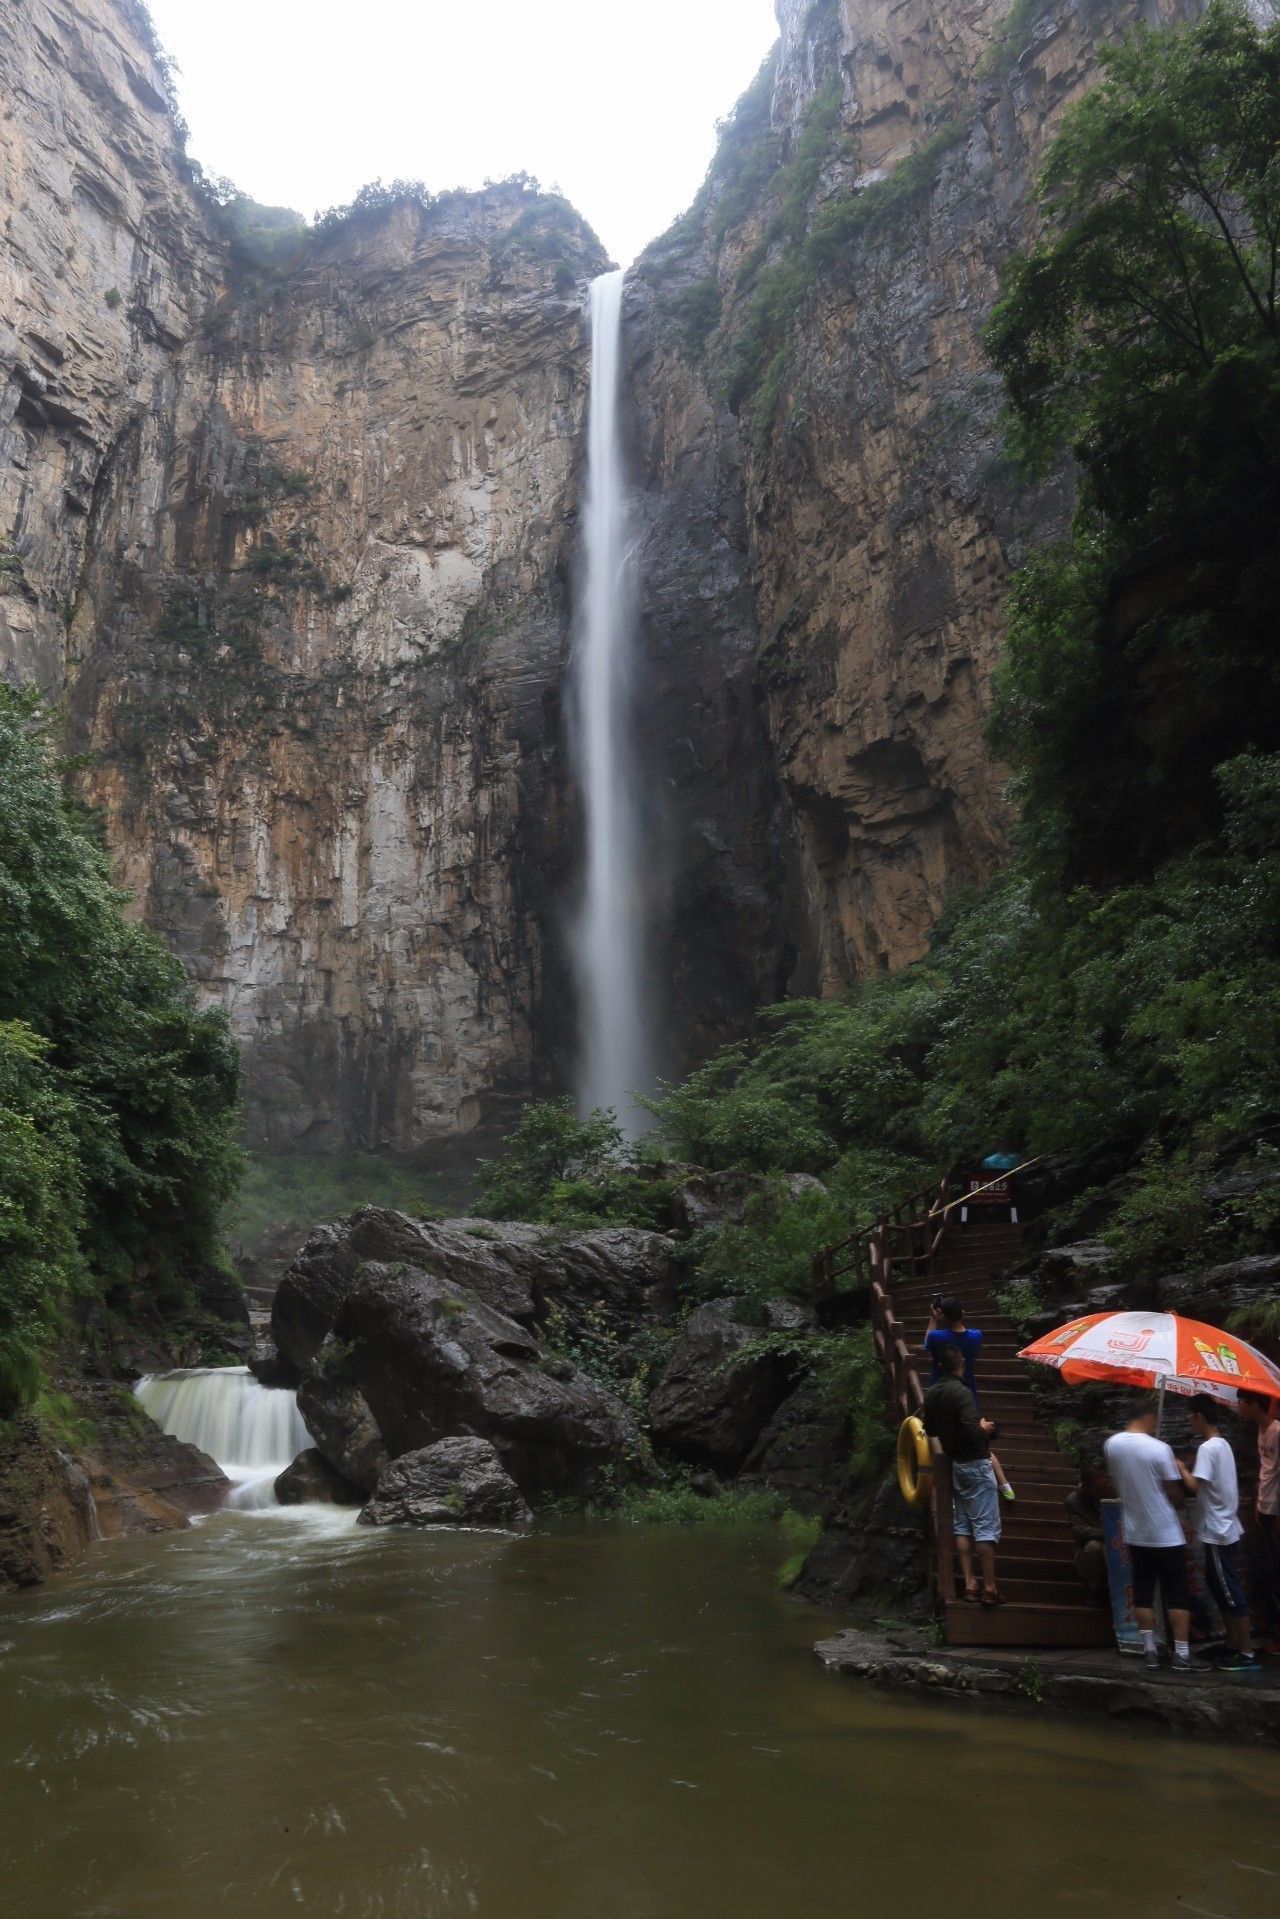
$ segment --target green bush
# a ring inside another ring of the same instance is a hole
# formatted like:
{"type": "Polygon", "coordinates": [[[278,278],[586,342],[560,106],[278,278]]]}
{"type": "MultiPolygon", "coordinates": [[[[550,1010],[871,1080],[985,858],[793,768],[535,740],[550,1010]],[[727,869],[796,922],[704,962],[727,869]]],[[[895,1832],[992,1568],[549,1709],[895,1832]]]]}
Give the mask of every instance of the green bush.
{"type": "Polygon", "coordinates": [[[504,1138],[502,1156],[480,1162],[478,1211],[489,1218],[540,1221],[568,1188],[590,1183],[620,1170],[622,1134],[613,1111],[599,1109],[580,1119],[572,1099],[565,1097],[528,1106],[514,1130],[504,1138]]]}
{"type": "Polygon", "coordinates": [[[106,1293],[144,1271],[153,1295],[181,1294],[192,1266],[215,1256],[220,1207],[234,1185],[240,1164],[232,1133],[238,1086],[238,1059],[222,1015],[198,1012],[182,967],[149,932],[123,918],[124,896],[112,885],[107,859],[63,789],[49,740],[49,722],[35,694],[0,691],[0,1032],[0,1120],[7,1152],[1,1181],[0,1336],[9,1398],[32,1391],[31,1364],[70,1286],[106,1293]]]}
{"type": "Polygon", "coordinates": [[[685,1258],[696,1290],[704,1297],[739,1296],[758,1304],[783,1295],[807,1300],[812,1291],[811,1268],[817,1251],[848,1236],[851,1223],[842,1206],[823,1190],[791,1193],[785,1181],[774,1178],[747,1200],[742,1225],[725,1224],[705,1230],[691,1242],[685,1258]]]}

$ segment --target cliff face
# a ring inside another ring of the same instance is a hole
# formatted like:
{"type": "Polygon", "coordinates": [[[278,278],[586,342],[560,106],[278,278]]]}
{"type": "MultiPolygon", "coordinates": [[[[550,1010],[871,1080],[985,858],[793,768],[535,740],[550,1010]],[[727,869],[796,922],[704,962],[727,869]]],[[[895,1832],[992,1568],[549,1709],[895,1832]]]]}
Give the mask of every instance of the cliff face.
{"type": "MultiPolygon", "coordinates": [[[[126,886],[232,1020],[246,1052],[249,1133],[272,1144],[408,1146],[474,1124],[488,1095],[566,1083],[574,1017],[562,940],[580,840],[563,744],[587,359],[584,289],[604,257],[569,208],[515,185],[372,210],[256,257],[190,182],[154,48],[130,0],[0,0],[5,93],[0,170],[8,216],[0,289],[0,669],[59,689],[126,886]]],[[[1030,234],[1029,182],[1062,108],[1096,77],[1098,43],[1134,20],[1192,12],[1193,0],[1058,4],[1031,22],[991,0],[778,0],[781,40],[773,65],[736,115],[700,198],[628,280],[626,337],[645,663],[640,742],[657,850],[649,885],[668,1069],[689,1065],[785,990],[824,990],[917,955],[953,887],[988,877],[1008,851],[1009,810],[981,740],[1011,565],[1062,520],[1065,486],[1026,492],[999,455],[998,394],[979,347],[1003,258],[1030,234]]]]}
{"type": "Polygon", "coordinates": [[[576,222],[563,247],[517,188],[422,208],[410,202],[315,245],[285,278],[242,272],[175,361],[172,408],[142,421],[100,487],[93,551],[72,632],[74,721],[93,758],[89,792],[107,811],[126,882],[205,987],[227,1005],[246,1052],[250,1129],[273,1144],[402,1144],[474,1124],[484,1091],[527,1088],[534,1070],[533,1008],[543,989],[554,896],[568,884],[559,707],[567,644],[566,570],[586,381],[580,286],[603,262],[576,222]]]}
{"type": "MultiPolygon", "coordinates": [[[[171,940],[207,997],[226,1005],[244,1050],[249,1137],[274,1146],[404,1146],[474,1125],[488,1096],[566,1083],[573,1051],[573,1002],[563,944],[580,838],[566,765],[564,713],[588,362],[584,291],[605,257],[569,208],[517,185],[374,209],[309,239],[254,252],[191,184],[145,22],[126,0],[0,0],[7,48],[3,162],[13,212],[6,288],[3,669],[65,695],[71,737],[136,909],[171,940]]],[[[641,723],[656,851],[648,879],[667,1068],[678,1069],[745,1026],[755,1004],[782,991],[797,948],[794,927],[778,934],[788,855],[755,688],[754,638],[737,455],[698,423],[707,410],[669,358],[670,391],[640,425],[647,453],[670,440],[686,490],[642,502],[651,672],[641,723]],[[664,535],[687,511],[693,486],[699,519],[675,545],[664,535]]]]}
{"type": "Polygon", "coordinates": [[[1097,47],[1140,17],[1160,21],[1196,10],[1172,1],[1140,6],[1056,5],[1028,24],[997,0],[779,0],[781,39],[775,65],[740,111],[698,204],[640,263],[632,298],[656,341],[634,370],[643,409],[669,388],[668,361],[679,360],[699,400],[685,410],[683,436],[650,463],[649,486],[664,493],[710,432],[741,466],[746,538],[733,563],[751,581],[758,682],[772,757],[798,848],[807,937],[796,979],[828,992],[863,972],[916,958],[951,889],[989,877],[1007,853],[1010,813],[982,739],[1010,572],[1028,542],[1052,535],[1068,504],[1062,483],[1029,493],[1000,457],[999,392],[979,345],[1003,258],[1030,237],[1029,185],[1063,108],[1098,76],[1097,47]]]}
{"type": "Polygon", "coordinates": [[[0,250],[0,556],[0,672],[57,686],[62,678],[65,622],[78,587],[99,478],[119,439],[139,417],[172,408],[172,357],[217,291],[220,263],[206,214],[186,182],[163,73],[138,19],[116,0],[0,0],[0,206],[4,211],[4,243],[0,250]]]}

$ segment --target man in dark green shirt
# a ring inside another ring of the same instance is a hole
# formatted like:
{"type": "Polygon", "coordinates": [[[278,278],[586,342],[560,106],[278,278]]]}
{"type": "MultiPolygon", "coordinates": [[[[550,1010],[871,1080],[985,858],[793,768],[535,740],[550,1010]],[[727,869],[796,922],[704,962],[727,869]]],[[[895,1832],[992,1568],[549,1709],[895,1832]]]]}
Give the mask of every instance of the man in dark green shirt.
{"type": "Polygon", "coordinates": [[[996,1547],[1001,1535],[998,1489],[990,1458],[991,1423],[981,1418],[972,1394],[964,1382],[964,1354],[955,1346],[945,1348],[940,1357],[941,1379],[924,1395],[923,1422],[926,1433],[935,1438],[951,1464],[953,1538],[962,1571],[965,1601],[991,1607],[1003,1602],[996,1583],[996,1547]],[[975,1575],[973,1560],[975,1548],[982,1586],[975,1575]]]}

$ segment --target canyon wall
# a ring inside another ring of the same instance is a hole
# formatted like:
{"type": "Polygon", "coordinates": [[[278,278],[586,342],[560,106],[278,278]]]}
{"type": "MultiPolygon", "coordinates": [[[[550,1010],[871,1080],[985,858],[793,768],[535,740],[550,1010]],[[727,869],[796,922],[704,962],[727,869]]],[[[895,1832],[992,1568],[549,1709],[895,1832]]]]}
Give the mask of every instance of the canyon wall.
{"type": "Polygon", "coordinates": [[[642,415],[666,421],[649,457],[649,484],[677,541],[704,518],[695,477],[686,513],[670,496],[684,472],[719,462],[736,470],[744,509],[728,571],[749,583],[756,693],[798,863],[801,939],[792,983],[828,993],[866,972],[917,958],[953,889],[986,880],[1008,855],[1012,812],[983,738],[1011,571],[1030,544],[1053,536],[1070,504],[1066,480],[1030,490],[1002,457],[999,385],[982,357],[981,330],[997,292],[1000,263],[1034,235],[1033,175],[1064,108],[1098,78],[1098,47],[1140,18],[1156,24],[1195,13],[1194,4],[1059,0],[1037,12],[979,0],[778,0],[781,40],[771,66],[731,122],[707,184],[691,212],[641,258],[632,287],[634,376],[642,415]]]}
{"type": "MultiPolygon", "coordinates": [[[[588,370],[584,293],[604,254],[566,203],[517,181],[473,193],[375,203],[308,235],[278,225],[255,247],[185,162],[161,60],[133,0],[0,0],[6,236],[0,280],[0,671],[53,688],[134,907],[173,942],[207,998],[226,1006],[244,1050],[249,1136],[274,1147],[410,1146],[473,1126],[494,1097],[563,1087],[572,1070],[573,1010],[564,942],[581,840],[563,739],[588,370]]],[[[982,0],[779,0],[780,44],[769,69],[731,120],[703,192],[627,282],[626,345],[646,669],[639,727],[658,854],[647,874],[667,1070],[686,1068],[785,991],[824,991],[918,955],[953,889],[988,878],[1008,852],[1011,812],[982,740],[1011,567],[1064,518],[1066,482],[1029,492],[1001,457],[997,390],[979,346],[1003,258],[1032,234],[1031,179],[1063,107],[1096,78],[1098,45],[1132,21],[1194,11],[1180,0],[1060,3],[1035,16],[982,0]]]]}

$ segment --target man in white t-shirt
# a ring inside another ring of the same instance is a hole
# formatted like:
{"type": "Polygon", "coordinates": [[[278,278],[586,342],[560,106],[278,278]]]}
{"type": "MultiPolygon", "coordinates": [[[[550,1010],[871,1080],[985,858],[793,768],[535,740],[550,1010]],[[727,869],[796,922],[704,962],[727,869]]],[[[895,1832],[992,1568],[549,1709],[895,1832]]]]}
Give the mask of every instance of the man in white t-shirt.
{"type": "Polygon", "coordinates": [[[1192,1659],[1189,1646],[1190,1598],[1186,1543],[1178,1510],[1185,1493],[1181,1471],[1170,1446],[1156,1438],[1158,1406],[1153,1397],[1137,1412],[1123,1432],[1112,1436],[1105,1445],[1106,1464],[1122,1507],[1124,1536],[1131,1556],[1135,1613],[1142,1636],[1145,1663],[1151,1668],[1160,1665],[1155,1634],[1154,1594],[1158,1582],[1168,1613],[1174,1641],[1172,1670],[1187,1674],[1202,1670],[1192,1659]]]}
{"type": "Polygon", "coordinates": [[[1263,1590],[1262,1600],[1266,1616],[1268,1642],[1263,1648],[1269,1655],[1280,1656],[1280,1423],[1276,1402],[1257,1393],[1242,1391],[1238,1398],[1239,1414],[1257,1428],[1259,1471],[1256,1505],[1263,1590]]]}
{"type": "Polygon", "coordinates": [[[1189,1401],[1190,1423],[1199,1443],[1192,1471],[1179,1467],[1188,1493],[1195,1501],[1195,1531],[1204,1548],[1205,1574],[1210,1593],[1221,1614],[1232,1654],[1218,1670],[1236,1673],[1256,1673],[1262,1669],[1253,1649],[1249,1605],[1237,1563],[1238,1543],[1244,1532],[1238,1513],[1239,1495],[1236,1461],[1229,1442],[1221,1435],[1216,1404],[1210,1395],[1199,1392],[1189,1401]]]}

